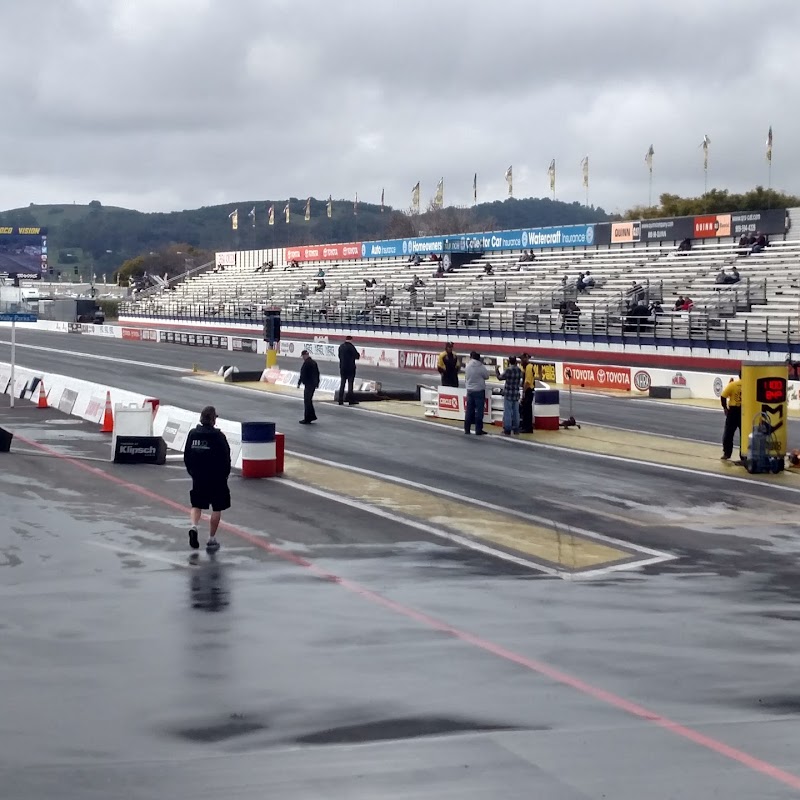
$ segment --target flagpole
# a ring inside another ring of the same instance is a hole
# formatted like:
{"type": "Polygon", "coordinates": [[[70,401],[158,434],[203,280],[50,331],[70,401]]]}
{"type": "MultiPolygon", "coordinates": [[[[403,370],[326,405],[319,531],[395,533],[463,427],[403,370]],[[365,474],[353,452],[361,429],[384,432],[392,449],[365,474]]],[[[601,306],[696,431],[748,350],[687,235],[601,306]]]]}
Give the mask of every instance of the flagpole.
{"type": "Polygon", "coordinates": [[[652,200],[653,178],[653,171],[652,166],[649,169],[649,179],[648,202],[648,208],[652,208],[652,200]]]}

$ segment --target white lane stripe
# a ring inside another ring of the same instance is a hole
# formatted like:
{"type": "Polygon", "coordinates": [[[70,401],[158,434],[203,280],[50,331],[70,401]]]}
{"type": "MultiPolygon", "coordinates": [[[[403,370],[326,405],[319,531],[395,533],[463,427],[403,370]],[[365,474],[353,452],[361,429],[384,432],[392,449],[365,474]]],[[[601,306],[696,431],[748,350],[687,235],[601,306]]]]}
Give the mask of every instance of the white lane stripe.
{"type": "Polygon", "coordinates": [[[143,558],[167,564],[173,566],[185,569],[191,569],[192,565],[186,562],[182,562],[152,551],[132,549],[94,540],[85,540],[86,544],[104,549],[120,554],[143,558]]]}
{"type": "MultiPolygon", "coordinates": [[[[178,367],[155,363],[145,362],[99,354],[93,354],[37,345],[16,343],[16,347],[21,348],[80,358],[118,363],[143,367],[178,373],[185,373],[189,371],[188,368],[178,367]]],[[[10,346],[10,342],[4,340],[0,340],[0,345],[10,346]]]]}
{"type": "Polygon", "coordinates": [[[660,561],[673,560],[678,556],[584,529],[560,524],[551,519],[535,516],[486,501],[454,494],[453,492],[433,487],[406,479],[354,466],[342,464],[319,457],[302,454],[288,449],[286,455],[359,474],[412,488],[452,500],[456,499],[463,503],[524,520],[529,523],[552,528],[557,532],[576,533],[583,537],[654,557],[660,561]]]}

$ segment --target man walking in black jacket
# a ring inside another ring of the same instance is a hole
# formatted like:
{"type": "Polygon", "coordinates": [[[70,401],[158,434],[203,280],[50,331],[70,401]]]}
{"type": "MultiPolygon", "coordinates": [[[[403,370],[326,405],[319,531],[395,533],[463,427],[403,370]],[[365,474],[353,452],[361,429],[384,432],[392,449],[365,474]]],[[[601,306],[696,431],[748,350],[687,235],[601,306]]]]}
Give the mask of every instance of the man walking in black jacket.
{"type": "Polygon", "coordinates": [[[198,528],[202,511],[211,508],[209,527],[209,538],[205,549],[210,553],[215,552],[219,549],[216,533],[221,519],[221,512],[231,507],[230,491],[227,483],[231,468],[231,456],[229,444],[223,432],[216,428],[217,413],[213,406],[207,406],[201,412],[199,425],[188,434],[184,452],[184,464],[194,483],[190,491],[191,511],[191,523],[189,531],[189,544],[194,549],[199,549],[198,528]]]}
{"type": "Polygon", "coordinates": [[[339,405],[343,405],[344,400],[345,384],[347,384],[348,390],[348,401],[350,405],[355,405],[354,396],[354,382],[356,375],[356,362],[360,359],[360,355],[357,349],[352,342],[352,337],[348,336],[345,341],[340,346],[338,352],[341,380],[338,395],[338,401],[339,405]]]}
{"type": "Polygon", "coordinates": [[[304,418],[300,420],[300,424],[310,424],[317,420],[317,418],[313,404],[313,396],[320,382],[320,374],[318,365],[311,357],[307,350],[303,350],[301,354],[303,361],[300,372],[298,387],[302,384],[304,387],[304,418]]]}

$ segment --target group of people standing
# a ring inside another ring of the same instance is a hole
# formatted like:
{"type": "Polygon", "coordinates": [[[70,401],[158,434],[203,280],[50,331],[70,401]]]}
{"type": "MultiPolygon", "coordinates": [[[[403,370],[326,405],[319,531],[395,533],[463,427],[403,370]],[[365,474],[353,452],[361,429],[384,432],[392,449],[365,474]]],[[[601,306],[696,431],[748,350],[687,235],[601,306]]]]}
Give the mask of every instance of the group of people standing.
{"type": "MultiPolygon", "coordinates": [[[[496,377],[504,383],[503,394],[504,400],[503,433],[508,436],[524,433],[533,433],[533,406],[535,382],[534,368],[528,353],[521,356],[519,365],[515,356],[509,357],[507,367],[502,371],[496,366],[496,377]]],[[[483,428],[484,417],[487,411],[487,401],[486,381],[490,379],[490,374],[477,351],[472,351],[464,369],[465,385],[467,391],[464,433],[470,435],[474,426],[476,435],[485,435],[483,428]]],[[[445,349],[439,356],[437,367],[443,387],[459,387],[459,360],[452,343],[447,343],[445,349]]]]}

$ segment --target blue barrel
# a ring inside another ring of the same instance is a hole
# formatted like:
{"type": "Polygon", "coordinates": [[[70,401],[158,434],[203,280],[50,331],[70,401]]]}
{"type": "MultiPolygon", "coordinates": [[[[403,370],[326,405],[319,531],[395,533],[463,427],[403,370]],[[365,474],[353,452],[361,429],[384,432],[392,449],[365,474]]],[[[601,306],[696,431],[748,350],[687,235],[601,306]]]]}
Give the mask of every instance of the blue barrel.
{"type": "Polygon", "coordinates": [[[272,422],[243,422],[241,433],[242,442],[257,443],[261,443],[274,442],[276,431],[276,423],[272,422]]]}

